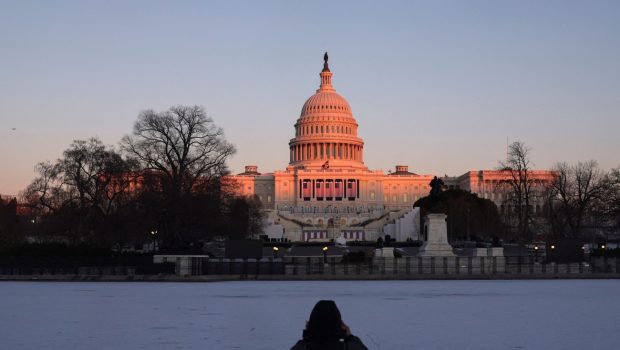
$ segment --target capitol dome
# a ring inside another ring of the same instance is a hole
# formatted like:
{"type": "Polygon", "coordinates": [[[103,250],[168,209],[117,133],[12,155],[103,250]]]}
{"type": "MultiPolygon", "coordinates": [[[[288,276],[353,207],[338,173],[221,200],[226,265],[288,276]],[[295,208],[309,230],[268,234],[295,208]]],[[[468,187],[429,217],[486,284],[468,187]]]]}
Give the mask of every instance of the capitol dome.
{"type": "Polygon", "coordinates": [[[346,100],[340,95],[335,92],[332,87],[332,91],[319,89],[318,91],[305,102],[302,108],[300,117],[309,116],[312,114],[331,112],[340,114],[352,118],[351,108],[346,100]]]}
{"type": "Polygon", "coordinates": [[[290,152],[290,165],[305,168],[324,168],[331,166],[347,166],[360,167],[363,163],[363,141],[357,137],[358,124],[354,118],[349,103],[340,95],[336,92],[331,83],[332,75],[328,65],[327,52],[324,58],[324,67],[320,74],[321,82],[319,89],[304,103],[299,117],[295,125],[295,137],[289,142],[290,152]]]}

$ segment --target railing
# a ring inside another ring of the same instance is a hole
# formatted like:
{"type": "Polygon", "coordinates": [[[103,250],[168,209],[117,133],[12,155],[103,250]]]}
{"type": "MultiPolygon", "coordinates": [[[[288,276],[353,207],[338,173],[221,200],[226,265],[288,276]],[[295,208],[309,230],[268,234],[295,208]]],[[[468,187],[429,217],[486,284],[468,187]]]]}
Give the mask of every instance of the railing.
{"type": "Polygon", "coordinates": [[[43,267],[21,266],[0,266],[0,276],[34,275],[35,276],[65,276],[69,275],[82,276],[123,276],[146,275],[158,275],[175,274],[175,263],[165,263],[163,264],[158,264],[131,266],[47,266],[43,267]]]}
{"type": "Polygon", "coordinates": [[[149,266],[93,266],[71,267],[12,267],[0,266],[0,275],[78,275],[82,276],[175,274],[182,276],[227,275],[248,276],[255,275],[306,276],[319,276],[323,275],[359,277],[384,275],[388,278],[420,278],[429,277],[460,278],[488,276],[490,278],[545,278],[568,277],[577,278],[590,276],[620,278],[620,258],[593,258],[586,262],[559,263],[539,261],[534,256],[515,256],[513,257],[413,257],[391,258],[372,258],[362,261],[348,262],[336,257],[314,257],[246,259],[232,259],[197,257],[178,258],[176,263],[156,264],[149,266]]]}
{"type": "Polygon", "coordinates": [[[374,258],[356,262],[347,262],[335,257],[312,257],[277,259],[272,258],[262,259],[224,259],[194,258],[186,263],[186,268],[178,272],[187,275],[329,275],[339,276],[354,275],[366,276],[375,275],[388,275],[396,277],[435,276],[457,277],[464,275],[492,275],[496,277],[528,277],[546,277],[571,276],[601,274],[620,275],[620,259],[616,258],[606,259],[602,258],[592,259],[588,262],[558,263],[537,261],[533,256],[519,256],[517,257],[414,257],[392,258],[374,258]]]}

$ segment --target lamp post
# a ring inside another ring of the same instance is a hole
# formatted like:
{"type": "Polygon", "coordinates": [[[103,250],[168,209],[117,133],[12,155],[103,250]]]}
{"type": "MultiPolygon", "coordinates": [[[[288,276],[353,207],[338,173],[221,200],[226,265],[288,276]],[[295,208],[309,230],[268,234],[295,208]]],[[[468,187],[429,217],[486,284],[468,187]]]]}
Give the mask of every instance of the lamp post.
{"type": "Polygon", "coordinates": [[[329,246],[325,246],[322,248],[324,260],[324,264],[327,264],[327,253],[329,248],[327,247],[329,246]]]}
{"type": "Polygon", "coordinates": [[[548,257],[547,261],[552,260],[550,261],[555,262],[555,250],[556,246],[552,244],[550,247],[551,252],[550,250],[550,255],[552,256],[548,257]]]}
{"type": "Polygon", "coordinates": [[[156,236],[158,232],[157,230],[152,230],[150,233],[153,240],[153,247],[152,251],[154,252],[156,251],[158,247],[157,246],[157,240],[156,236]]]}
{"type": "Polygon", "coordinates": [[[277,259],[278,255],[279,249],[277,246],[273,246],[272,251],[273,249],[273,255],[274,259],[277,259]]]}
{"type": "Polygon", "coordinates": [[[539,248],[536,244],[534,247],[535,255],[535,261],[537,264],[538,260],[538,252],[539,248]]]}

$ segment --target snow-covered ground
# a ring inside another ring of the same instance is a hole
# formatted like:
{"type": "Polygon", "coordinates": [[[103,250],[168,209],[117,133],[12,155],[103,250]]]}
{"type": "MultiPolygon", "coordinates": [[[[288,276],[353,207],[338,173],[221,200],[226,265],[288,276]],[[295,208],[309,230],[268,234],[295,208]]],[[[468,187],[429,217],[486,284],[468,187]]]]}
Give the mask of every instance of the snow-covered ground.
{"type": "Polygon", "coordinates": [[[0,282],[0,349],[235,349],[289,349],[299,337],[314,303],[321,299],[334,299],[354,334],[359,335],[370,349],[455,349],[620,349],[620,280],[549,280],[545,281],[369,281],[177,283],[84,283],[0,282]]]}

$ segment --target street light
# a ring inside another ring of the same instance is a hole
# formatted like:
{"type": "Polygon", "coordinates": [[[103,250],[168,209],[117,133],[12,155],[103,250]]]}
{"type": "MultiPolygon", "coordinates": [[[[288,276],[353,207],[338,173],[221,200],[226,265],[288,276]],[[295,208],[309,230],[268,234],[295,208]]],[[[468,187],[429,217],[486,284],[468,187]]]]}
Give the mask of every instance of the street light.
{"type": "Polygon", "coordinates": [[[273,250],[274,259],[276,259],[279,251],[279,248],[277,246],[273,246],[272,250],[273,250]]]}
{"type": "Polygon", "coordinates": [[[535,253],[535,262],[538,262],[538,252],[539,248],[536,244],[534,247],[535,253]]]}
{"type": "Polygon", "coordinates": [[[548,253],[549,255],[545,258],[547,258],[546,262],[555,262],[556,257],[555,252],[556,246],[552,244],[550,247],[550,251],[548,253]]]}
{"type": "Polygon", "coordinates": [[[325,246],[322,248],[324,259],[324,264],[327,264],[327,253],[329,248],[327,247],[329,246],[325,246]]]}
{"type": "Polygon", "coordinates": [[[151,232],[150,233],[153,240],[153,247],[152,251],[156,251],[157,247],[157,240],[156,236],[158,232],[158,230],[151,230],[151,232]]]}

